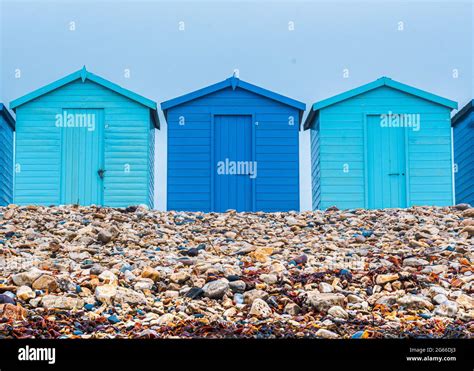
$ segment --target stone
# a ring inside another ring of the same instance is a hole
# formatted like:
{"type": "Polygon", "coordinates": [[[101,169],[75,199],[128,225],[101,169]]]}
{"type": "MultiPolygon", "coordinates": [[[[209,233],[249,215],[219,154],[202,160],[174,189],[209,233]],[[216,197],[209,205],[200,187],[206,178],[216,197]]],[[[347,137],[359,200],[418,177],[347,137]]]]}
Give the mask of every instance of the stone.
{"type": "Polygon", "coordinates": [[[204,292],[204,296],[205,296],[212,299],[220,299],[225,295],[229,288],[229,283],[225,280],[217,280],[206,283],[203,287],[202,289],[204,292]]]}
{"type": "Polygon", "coordinates": [[[333,292],[334,289],[333,288],[331,285],[325,282],[320,282],[318,286],[319,291],[322,293],[329,293],[333,292]]]}
{"type": "Polygon", "coordinates": [[[258,299],[267,300],[269,296],[270,295],[266,292],[262,290],[258,289],[253,289],[248,291],[243,294],[244,303],[247,304],[252,304],[254,300],[258,299]]]}
{"type": "Polygon", "coordinates": [[[461,293],[455,300],[457,304],[461,306],[467,311],[474,309],[474,298],[465,294],[461,293]]]}
{"type": "Polygon", "coordinates": [[[145,267],[141,274],[141,277],[144,278],[148,278],[154,281],[155,282],[159,280],[161,276],[159,271],[149,266],[145,267]]]}
{"type": "Polygon", "coordinates": [[[114,302],[122,304],[125,303],[131,305],[146,305],[146,298],[143,293],[133,290],[129,288],[119,286],[116,290],[115,295],[107,295],[105,297],[101,295],[105,301],[108,300],[108,296],[111,298],[113,297],[114,302]]]}
{"type": "Polygon", "coordinates": [[[399,275],[397,274],[382,274],[376,276],[376,281],[375,279],[376,284],[380,285],[384,285],[386,283],[398,280],[399,279],[399,275]]]}
{"type": "Polygon", "coordinates": [[[425,309],[432,310],[434,306],[433,305],[427,298],[419,296],[413,295],[406,295],[397,299],[397,303],[402,306],[411,309],[425,309]]]}
{"type": "Polygon", "coordinates": [[[0,304],[20,305],[28,311],[23,323],[12,324],[12,318],[24,318],[13,314],[0,318],[0,338],[20,337],[29,338],[99,338],[268,337],[318,337],[363,338],[370,337],[471,338],[474,318],[473,297],[474,283],[472,240],[469,227],[474,226],[474,218],[463,214],[473,208],[416,206],[405,209],[384,209],[378,210],[329,208],[325,210],[294,212],[236,212],[214,213],[150,210],[135,206],[123,208],[71,206],[12,206],[0,208],[0,260],[7,259],[0,272],[0,304]],[[97,234],[104,230],[111,235],[100,241],[97,234]],[[59,287],[53,292],[49,292],[54,279],[59,287]]]}
{"type": "Polygon", "coordinates": [[[120,320],[116,315],[112,315],[107,318],[108,322],[112,324],[116,324],[116,323],[120,322],[120,320]]]}
{"type": "Polygon", "coordinates": [[[347,320],[349,317],[348,313],[341,307],[339,306],[334,306],[330,308],[329,309],[327,313],[333,317],[336,318],[347,320]]]}
{"type": "Polygon", "coordinates": [[[268,284],[275,284],[278,282],[278,278],[277,275],[273,274],[261,274],[259,277],[260,280],[268,284]]]}
{"type": "Polygon", "coordinates": [[[301,307],[300,307],[295,303],[289,303],[285,306],[284,311],[285,313],[291,315],[291,316],[295,316],[299,314],[301,311],[301,307]]]}
{"type": "Polygon", "coordinates": [[[260,247],[251,253],[250,254],[256,261],[261,262],[266,262],[273,252],[273,248],[271,247],[260,247]]]}
{"type": "Polygon", "coordinates": [[[465,209],[462,214],[464,218],[473,218],[474,216],[474,208],[467,208],[469,209],[465,209]]]}
{"type": "Polygon", "coordinates": [[[433,297],[433,302],[435,302],[437,304],[441,304],[447,301],[448,300],[446,296],[442,294],[437,294],[437,295],[433,297]]]}
{"type": "Polygon", "coordinates": [[[135,283],[134,288],[134,290],[139,291],[151,290],[154,284],[154,282],[152,279],[148,278],[141,278],[135,283]]]}
{"type": "Polygon", "coordinates": [[[175,299],[179,297],[180,295],[179,291],[171,290],[166,290],[164,294],[165,298],[171,298],[175,299]]]}
{"type": "Polygon", "coordinates": [[[191,299],[198,299],[204,296],[204,292],[201,288],[197,287],[193,287],[187,292],[185,296],[191,299]]]}
{"type": "Polygon", "coordinates": [[[345,298],[343,294],[324,293],[314,292],[307,293],[307,299],[310,306],[318,311],[325,312],[332,306],[339,306],[344,307],[345,298]]]}
{"type": "Polygon", "coordinates": [[[231,239],[235,239],[237,235],[235,232],[229,231],[227,232],[223,235],[227,238],[231,239]]]}
{"type": "Polygon", "coordinates": [[[464,227],[461,231],[461,233],[467,233],[470,237],[474,236],[474,226],[472,225],[471,225],[464,227]]]}
{"type": "Polygon", "coordinates": [[[416,267],[428,265],[429,263],[428,261],[424,259],[418,258],[412,257],[414,258],[408,258],[403,260],[403,266],[416,267]]]}
{"type": "Polygon", "coordinates": [[[1,294],[0,295],[0,304],[11,304],[16,305],[16,303],[13,295],[1,294]]]}
{"type": "Polygon", "coordinates": [[[448,300],[447,300],[435,308],[434,313],[439,316],[448,317],[454,317],[458,312],[458,307],[456,303],[452,301],[448,300]]]}
{"type": "Polygon", "coordinates": [[[91,275],[95,275],[99,276],[100,274],[106,270],[104,267],[99,264],[94,264],[90,269],[90,273],[91,275]]]}
{"type": "Polygon", "coordinates": [[[82,299],[64,296],[50,295],[44,295],[41,300],[41,305],[46,309],[50,309],[71,310],[80,309],[84,306],[84,302],[82,299]]]}
{"type": "Polygon", "coordinates": [[[465,203],[460,203],[462,204],[458,204],[453,207],[456,209],[462,211],[469,209],[471,206],[469,204],[465,203]]]}
{"type": "Polygon", "coordinates": [[[237,281],[233,281],[229,282],[229,287],[233,292],[242,293],[245,291],[246,287],[246,285],[244,281],[242,280],[235,280],[237,281]]]}
{"type": "Polygon", "coordinates": [[[191,277],[189,273],[184,271],[181,271],[171,274],[170,279],[170,281],[176,283],[181,284],[185,282],[191,278],[189,277],[191,277]]]}
{"type": "Polygon", "coordinates": [[[118,279],[116,275],[112,272],[109,270],[105,270],[98,276],[99,280],[105,284],[117,285],[118,283],[118,279]]]}
{"type": "Polygon", "coordinates": [[[59,286],[57,281],[53,276],[47,275],[42,275],[36,279],[32,284],[32,288],[36,290],[42,290],[50,292],[54,292],[58,290],[59,286]]]}
{"type": "Polygon", "coordinates": [[[13,283],[17,286],[31,286],[34,281],[42,275],[45,273],[37,268],[33,268],[29,271],[16,274],[13,275],[12,278],[13,283]]]}
{"type": "Polygon", "coordinates": [[[110,242],[112,240],[113,236],[110,232],[105,230],[101,230],[98,234],[97,239],[104,244],[106,244],[110,242]]]}
{"type": "Polygon", "coordinates": [[[95,296],[98,301],[102,303],[110,304],[117,293],[117,286],[109,284],[106,284],[101,286],[97,286],[95,290],[95,296]]]}
{"type": "Polygon", "coordinates": [[[339,335],[331,331],[324,329],[319,329],[315,334],[316,337],[318,337],[326,339],[335,339],[340,337],[339,335]]]}
{"type": "Polygon", "coordinates": [[[166,326],[173,325],[176,319],[174,315],[170,313],[167,313],[163,315],[158,319],[158,324],[161,326],[166,326]]]}
{"type": "Polygon", "coordinates": [[[250,315],[255,316],[259,318],[266,318],[271,317],[272,313],[271,309],[267,303],[261,299],[257,298],[252,302],[251,308],[249,312],[250,315]]]}
{"type": "Polygon", "coordinates": [[[18,298],[24,301],[27,301],[31,299],[34,299],[36,296],[35,292],[28,286],[20,286],[17,290],[16,294],[18,298]]]}
{"type": "Polygon", "coordinates": [[[0,319],[4,318],[8,320],[19,321],[26,319],[28,312],[27,310],[19,305],[15,305],[8,303],[4,304],[0,304],[0,319]]]}

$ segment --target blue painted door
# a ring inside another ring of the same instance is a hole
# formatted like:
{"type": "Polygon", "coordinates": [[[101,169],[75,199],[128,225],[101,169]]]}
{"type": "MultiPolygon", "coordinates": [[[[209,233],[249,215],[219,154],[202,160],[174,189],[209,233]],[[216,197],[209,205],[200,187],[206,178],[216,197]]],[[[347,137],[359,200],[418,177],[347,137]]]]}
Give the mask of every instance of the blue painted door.
{"type": "Polygon", "coordinates": [[[62,126],[60,126],[61,134],[61,204],[102,205],[103,199],[103,159],[103,132],[104,128],[103,119],[103,111],[96,109],[63,109],[63,115],[62,126]]]}
{"type": "Polygon", "coordinates": [[[238,211],[252,211],[252,180],[250,174],[245,172],[244,168],[252,165],[252,117],[248,115],[216,115],[214,118],[214,186],[214,211],[223,212],[230,209],[234,209],[238,211]]]}
{"type": "Polygon", "coordinates": [[[370,115],[367,121],[367,141],[368,203],[368,208],[403,208],[407,206],[406,197],[406,183],[405,128],[395,127],[385,127],[381,125],[381,120],[380,116],[370,115]]]}

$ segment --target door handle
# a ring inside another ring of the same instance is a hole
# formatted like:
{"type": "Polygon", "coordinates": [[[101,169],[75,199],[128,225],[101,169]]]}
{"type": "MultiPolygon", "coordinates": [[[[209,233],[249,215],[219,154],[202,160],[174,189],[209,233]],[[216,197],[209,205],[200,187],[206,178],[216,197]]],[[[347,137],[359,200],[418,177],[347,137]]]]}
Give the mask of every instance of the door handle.
{"type": "Polygon", "coordinates": [[[404,173],[390,173],[388,174],[389,176],[394,175],[400,175],[404,176],[406,174],[404,173]]]}
{"type": "Polygon", "coordinates": [[[97,172],[100,178],[103,179],[104,177],[104,173],[105,175],[106,170],[102,169],[99,169],[97,172]]]}

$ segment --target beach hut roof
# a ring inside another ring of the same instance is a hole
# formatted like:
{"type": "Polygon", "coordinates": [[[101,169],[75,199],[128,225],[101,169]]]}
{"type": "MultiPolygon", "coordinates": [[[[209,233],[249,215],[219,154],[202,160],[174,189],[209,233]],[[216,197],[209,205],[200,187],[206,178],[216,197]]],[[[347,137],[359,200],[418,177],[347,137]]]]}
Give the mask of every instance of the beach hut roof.
{"type": "Polygon", "coordinates": [[[455,127],[467,114],[473,110],[474,106],[474,100],[471,100],[458,112],[453,116],[452,121],[452,126],[455,127]]]}
{"type": "Polygon", "coordinates": [[[374,81],[356,88],[334,96],[324,100],[314,103],[305,121],[304,126],[305,130],[310,128],[317,113],[321,109],[370,91],[380,87],[385,86],[407,93],[452,109],[456,109],[458,105],[453,101],[425,91],[393,80],[388,77],[382,77],[374,81]]]}
{"type": "Polygon", "coordinates": [[[268,98],[273,100],[295,108],[301,111],[300,116],[305,110],[307,106],[303,103],[298,101],[252,84],[244,81],[235,76],[233,76],[220,82],[195,91],[178,97],[161,103],[161,107],[164,112],[166,117],[168,109],[215,92],[230,87],[234,90],[238,87],[251,92],[268,98]]]}
{"type": "Polygon", "coordinates": [[[42,87],[11,102],[9,107],[13,110],[26,103],[41,96],[79,79],[80,79],[84,82],[88,80],[103,86],[151,109],[154,125],[158,130],[160,126],[157,110],[157,106],[156,102],[142,96],[122,87],[88,71],[84,65],[83,68],[56,81],[42,87]]]}

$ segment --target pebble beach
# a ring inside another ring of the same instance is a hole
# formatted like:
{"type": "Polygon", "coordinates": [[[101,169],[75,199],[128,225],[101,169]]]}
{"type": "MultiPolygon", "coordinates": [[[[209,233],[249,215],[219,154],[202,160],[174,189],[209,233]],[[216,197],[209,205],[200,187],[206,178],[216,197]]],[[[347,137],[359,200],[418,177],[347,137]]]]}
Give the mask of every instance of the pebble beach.
{"type": "Polygon", "coordinates": [[[472,338],[474,329],[474,207],[463,204],[450,207],[415,207],[407,209],[367,210],[341,210],[330,208],[324,211],[293,213],[194,213],[153,211],[141,206],[123,209],[71,206],[48,207],[11,205],[0,209],[0,338],[369,338],[472,338]]]}

